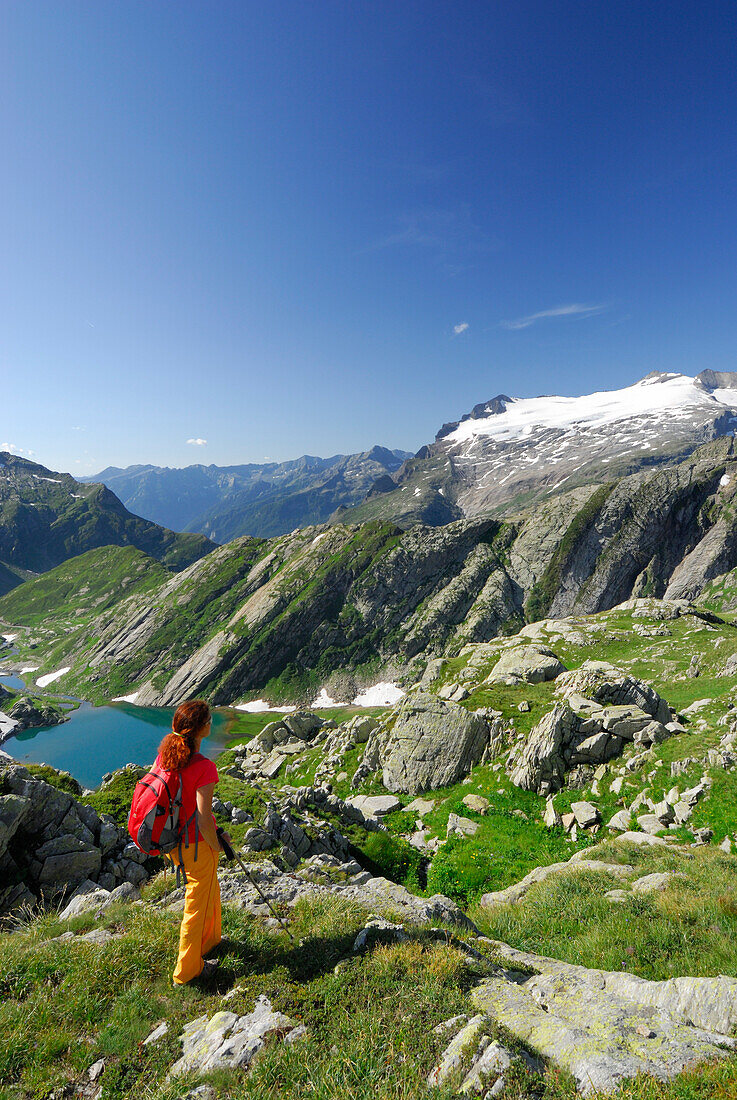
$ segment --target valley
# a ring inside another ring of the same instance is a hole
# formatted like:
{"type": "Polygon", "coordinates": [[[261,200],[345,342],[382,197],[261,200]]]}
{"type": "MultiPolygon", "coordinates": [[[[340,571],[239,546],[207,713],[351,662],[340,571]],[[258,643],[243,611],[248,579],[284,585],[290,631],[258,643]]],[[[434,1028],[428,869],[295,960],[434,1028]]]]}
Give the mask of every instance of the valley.
{"type": "MultiPolygon", "coordinates": [[[[150,1079],[156,1100],[174,1100],[179,1075],[204,1097],[332,1095],[335,1087],[363,1098],[367,1080],[387,1097],[497,1095],[516,1100],[564,1100],[597,1094],[628,1100],[703,1100],[737,1088],[737,619],[736,452],[712,406],[728,387],[701,379],[706,420],[687,415],[656,462],[591,463],[572,486],[543,480],[528,495],[465,516],[447,481],[410,494],[418,503],[398,515],[351,523],[352,511],[269,538],[246,536],[208,547],[154,526],[129,528],[123,504],[113,502],[119,544],[93,545],[58,561],[24,558],[41,568],[0,597],[1,721],[57,715],[61,725],[9,731],[0,760],[0,947],[6,964],[0,1022],[14,1037],[0,1075],[23,1099],[61,1087],[98,1100],[129,1096],[150,1079]],[[221,774],[213,807],[258,883],[225,866],[219,871],[228,938],[215,984],[193,991],[185,1006],[173,1003],[165,966],[141,970],[146,938],[169,957],[183,894],[124,831],[131,795],[180,699],[197,695],[217,708],[211,752],[221,774]],[[126,985],[108,979],[97,995],[118,1028],[86,1023],[73,998],[55,1042],[42,1011],[44,965],[53,965],[64,989],[79,989],[81,957],[94,984],[112,967],[127,973],[126,985]],[[137,1000],[152,985],[155,1005],[126,1016],[128,988],[137,1000]],[[362,1038],[341,1028],[338,1019],[358,1021],[362,1038]],[[242,1056],[233,1036],[254,1035],[242,1056]],[[424,500],[434,519],[416,522],[424,500]]],[[[528,415],[506,399],[447,429],[499,445],[494,417],[528,415]]],[[[406,460],[388,492],[372,490],[360,509],[403,492],[402,479],[441,470],[449,459],[437,453],[406,460]]],[[[17,495],[50,484],[59,516],[76,489],[27,467],[11,474],[17,495]]],[[[516,471],[527,468],[517,453],[503,460],[516,471]]]]}

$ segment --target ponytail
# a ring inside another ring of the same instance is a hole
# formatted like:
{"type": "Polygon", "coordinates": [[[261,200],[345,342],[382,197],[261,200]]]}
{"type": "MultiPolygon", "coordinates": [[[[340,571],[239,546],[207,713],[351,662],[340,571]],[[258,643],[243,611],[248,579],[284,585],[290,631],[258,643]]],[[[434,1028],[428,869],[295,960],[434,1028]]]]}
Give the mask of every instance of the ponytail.
{"type": "Polygon", "coordinates": [[[204,700],[191,700],[180,705],[173,716],[171,732],[164,737],[159,747],[159,753],[163,767],[167,770],[181,770],[189,763],[196,749],[196,737],[210,720],[210,708],[204,700]]]}

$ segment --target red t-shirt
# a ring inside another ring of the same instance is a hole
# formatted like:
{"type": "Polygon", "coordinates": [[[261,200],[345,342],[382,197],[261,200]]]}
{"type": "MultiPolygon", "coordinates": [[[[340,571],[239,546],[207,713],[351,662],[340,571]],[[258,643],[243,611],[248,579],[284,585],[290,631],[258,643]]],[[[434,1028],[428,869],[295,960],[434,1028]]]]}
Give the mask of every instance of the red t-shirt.
{"type": "MultiPolygon", "coordinates": [[[[196,806],[196,793],[199,788],[219,781],[218,771],[214,762],[199,752],[193,755],[188,765],[182,769],[182,803],[184,817],[186,821],[195,814],[196,806]]],[[[195,834],[196,818],[190,822],[188,837],[190,844],[195,842],[195,834]]],[[[157,756],[156,765],[162,766],[160,756],[157,756]]],[[[202,837],[201,830],[199,836],[200,841],[202,837]]]]}

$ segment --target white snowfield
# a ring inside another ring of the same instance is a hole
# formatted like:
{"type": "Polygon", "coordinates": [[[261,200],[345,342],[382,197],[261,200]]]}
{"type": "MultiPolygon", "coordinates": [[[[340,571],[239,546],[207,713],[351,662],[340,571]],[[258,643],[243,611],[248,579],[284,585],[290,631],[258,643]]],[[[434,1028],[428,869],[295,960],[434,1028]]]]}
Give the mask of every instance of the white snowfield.
{"type": "Polygon", "coordinates": [[[234,709],[249,713],[258,713],[271,712],[286,713],[296,711],[296,706],[281,706],[273,707],[267,700],[259,699],[245,703],[235,705],[234,709]]]}
{"type": "Polygon", "coordinates": [[[721,405],[726,409],[737,407],[737,389],[715,389],[710,392],[692,377],[674,373],[665,373],[645,378],[633,385],[619,390],[603,391],[577,397],[546,396],[524,399],[509,399],[504,412],[462,422],[444,441],[450,444],[461,444],[479,437],[500,442],[520,439],[532,435],[535,428],[573,429],[596,428],[633,418],[646,416],[688,418],[697,411],[718,413],[721,405]]]}
{"type": "Polygon", "coordinates": [[[391,682],[381,682],[366,689],[358,694],[353,701],[353,705],[358,707],[391,706],[400,701],[407,694],[395,684],[391,682]]]}
{"type": "Polygon", "coordinates": [[[111,700],[113,702],[124,702],[132,704],[135,704],[139,694],[139,692],[137,691],[130,694],[116,697],[111,700]]]}
{"type": "Polygon", "coordinates": [[[36,685],[39,687],[44,687],[54,682],[70,671],[71,665],[49,674],[44,675],[36,680],[36,685]]]}
{"type": "Polygon", "coordinates": [[[322,688],[316,699],[310,704],[310,709],[327,709],[337,707],[343,707],[349,705],[345,703],[337,702],[329,696],[326,689],[322,688]]]}
{"type": "Polygon", "coordinates": [[[6,642],[11,643],[19,636],[16,634],[3,634],[2,637],[6,642]]]}
{"type": "Polygon", "coordinates": [[[32,673],[38,671],[39,666],[27,666],[22,668],[21,669],[19,675],[21,676],[32,673]]]}

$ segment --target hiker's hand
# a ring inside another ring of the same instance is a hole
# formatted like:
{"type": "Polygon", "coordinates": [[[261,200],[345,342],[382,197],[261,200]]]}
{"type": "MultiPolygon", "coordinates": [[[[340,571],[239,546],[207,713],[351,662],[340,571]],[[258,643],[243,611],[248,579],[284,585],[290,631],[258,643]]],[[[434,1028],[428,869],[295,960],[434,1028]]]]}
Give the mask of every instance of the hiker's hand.
{"type": "Polygon", "coordinates": [[[224,830],[218,832],[218,838],[221,844],[221,847],[223,847],[223,841],[232,848],[233,844],[232,840],[228,832],[224,830]]]}

